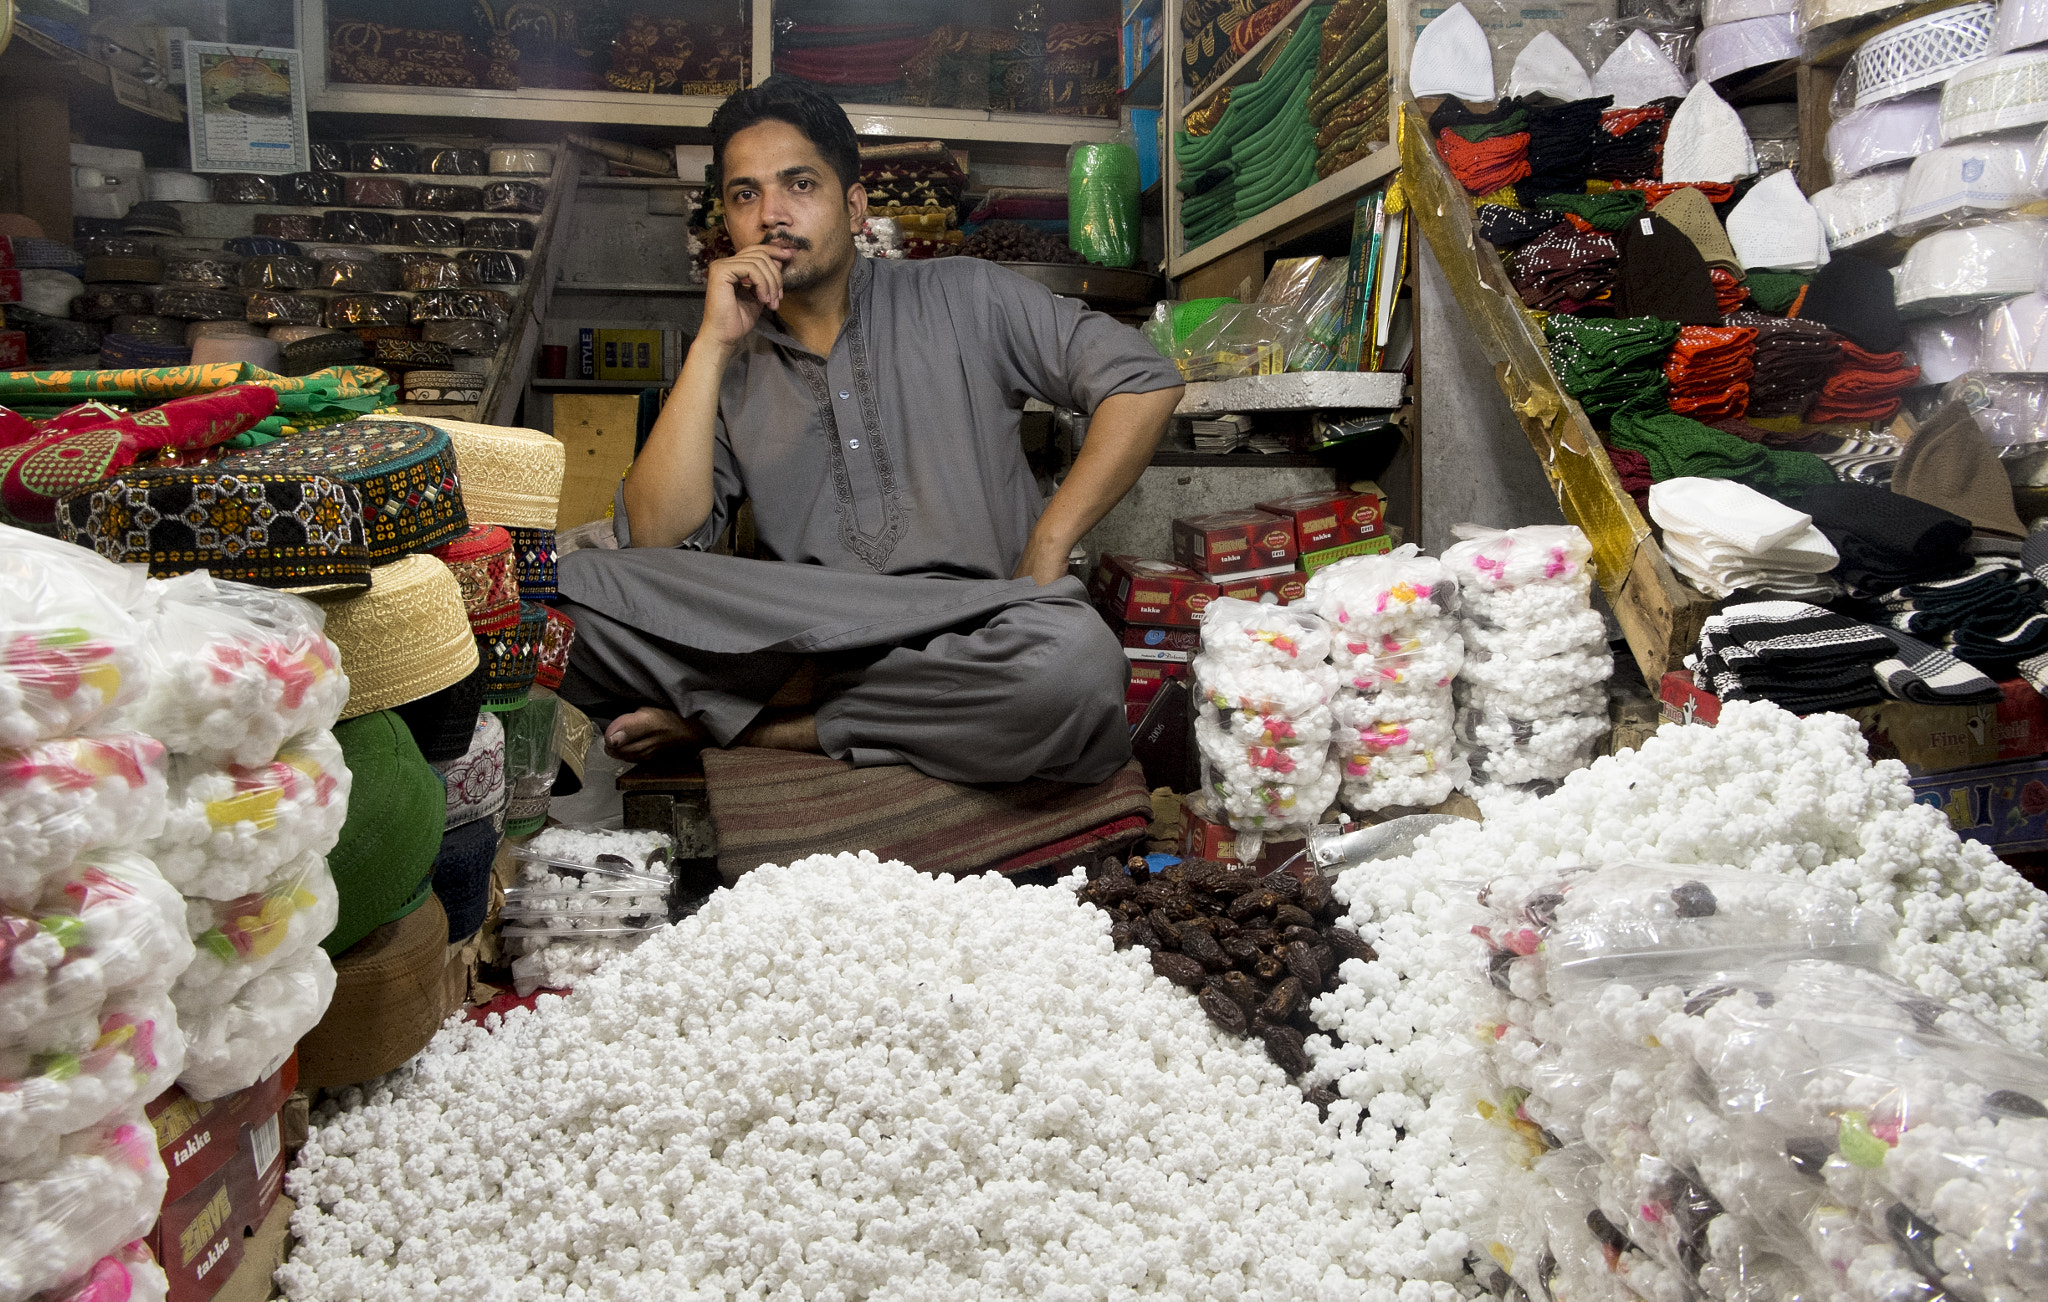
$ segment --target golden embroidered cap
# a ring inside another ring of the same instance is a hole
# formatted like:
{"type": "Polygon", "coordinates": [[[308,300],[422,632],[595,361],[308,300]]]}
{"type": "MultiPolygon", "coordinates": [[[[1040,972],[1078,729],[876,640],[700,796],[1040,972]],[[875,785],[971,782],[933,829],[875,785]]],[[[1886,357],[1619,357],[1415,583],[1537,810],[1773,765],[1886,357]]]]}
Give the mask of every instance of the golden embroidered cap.
{"type": "Polygon", "coordinates": [[[339,650],[352,690],[341,717],[347,719],[407,704],[460,682],[481,663],[459,585],[444,563],[429,555],[414,554],[372,570],[369,591],[348,599],[326,602],[326,634],[339,650]]]}
{"type": "Polygon", "coordinates": [[[555,530],[566,459],[563,444],[549,435],[532,429],[487,425],[432,416],[417,417],[370,416],[366,420],[402,420],[428,425],[445,432],[453,444],[466,507],[472,522],[527,529],[555,530]]]}

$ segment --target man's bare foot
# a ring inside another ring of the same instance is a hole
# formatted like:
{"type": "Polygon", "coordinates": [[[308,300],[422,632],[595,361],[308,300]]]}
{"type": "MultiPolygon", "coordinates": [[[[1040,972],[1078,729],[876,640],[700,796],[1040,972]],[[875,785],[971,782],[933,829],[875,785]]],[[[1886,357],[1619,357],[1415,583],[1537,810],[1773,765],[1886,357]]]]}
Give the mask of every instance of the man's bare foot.
{"type": "Polygon", "coordinates": [[[822,750],[818,735],[815,715],[806,711],[768,710],[737,739],[738,744],[756,747],[818,753],[822,750]]]}
{"type": "Polygon", "coordinates": [[[633,711],[612,721],[605,732],[605,750],[613,758],[631,762],[643,761],[668,748],[705,742],[709,736],[701,725],[666,709],[650,706],[633,711]]]}

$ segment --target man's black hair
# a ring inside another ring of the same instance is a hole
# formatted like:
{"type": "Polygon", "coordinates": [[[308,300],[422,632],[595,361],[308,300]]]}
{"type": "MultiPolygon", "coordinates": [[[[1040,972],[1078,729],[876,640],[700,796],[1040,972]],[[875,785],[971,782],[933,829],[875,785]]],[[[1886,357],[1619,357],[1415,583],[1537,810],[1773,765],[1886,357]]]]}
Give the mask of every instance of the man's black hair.
{"type": "Polygon", "coordinates": [[[734,135],[767,119],[785,122],[796,128],[817,148],[838,177],[842,192],[860,181],[860,169],[857,138],[843,108],[820,86],[788,74],[774,73],[758,85],[735,92],[715,111],[710,123],[715,161],[722,182],[724,176],[723,159],[725,147],[734,135]]]}

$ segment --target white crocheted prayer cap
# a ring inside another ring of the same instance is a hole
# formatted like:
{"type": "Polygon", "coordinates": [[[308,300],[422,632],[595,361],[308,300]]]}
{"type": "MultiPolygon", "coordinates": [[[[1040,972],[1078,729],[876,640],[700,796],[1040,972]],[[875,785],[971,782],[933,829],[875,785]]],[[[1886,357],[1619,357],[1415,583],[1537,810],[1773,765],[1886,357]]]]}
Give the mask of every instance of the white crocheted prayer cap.
{"type": "Polygon", "coordinates": [[[1993,51],[2003,54],[2048,42],[2048,0],[2000,0],[1994,21],[1992,41],[1993,51]]]}
{"type": "Polygon", "coordinates": [[[1575,55],[1550,31],[1539,31],[1519,53],[1511,71],[1506,94],[1511,97],[1544,94],[1567,102],[1590,98],[1594,94],[1589,76],[1575,55]]]}
{"type": "Polygon", "coordinates": [[[1667,182],[1730,182],[1757,171],[1755,151],[1738,113],[1715,93],[1710,84],[1702,81],[1694,86],[1674,113],[1667,131],[1663,157],[1663,180],[1667,182]]]}
{"type": "Polygon", "coordinates": [[[1691,83],[1650,36],[1638,29],[1601,64],[1592,80],[1592,95],[1612,95],[1615,108],[1633,108],[1658,99],[1685,95],[1691,83]]]}
{"type": "Polygon", "coordinates": [[[1492,101],[1495,95],[1491,46],[1483,29],[1462,3],[1456,3],[1433,19],[1417,37],[1410,58],[1411,95],[1418,98],[1451,94],[1468,101],[1492,101]]]}
{"type": "Polygon", "coordinates": [[[1754,67],[1798,57],[1801,48],[1794,32],[1794,17],[1789,14],[1762,16],[1705,28],[1698,35],[1694,49],[1694,73],[1700,81],[1715,81],[1754,67]]]}
{"type": "Polygon", "coordinates": [[[1898,167],[1869,173],[1844,180],[1812,196],[1811,203],[1819,217],[1831,251],[1841,251],[1889,233],[1898,211],[1900,196],[1906,182],[1907,168],[1898,167]]]}
{"type": "Polygon", "coordinates": [[[2034,201],[2029,178],[2036,161],[2036,140],[2031,133],[2018,137],[1995,137],[1932,149],[1913,160],[1900,202],[1895,229],[1904,234],[1938,225],[1953,224],[1971,216],[2004,211],[2034,201]]]}
{"type": "Polygon", "coordinates": [[[1972,317],[1945,317],[1907,323],[1907,360],[1920,367],[1922,381],[1932,384],[1946,383],[1978,368],[1978,358],[1981,333],[1979,319],[1972,317]]]}
{"type": "Polygon", "coordinates": [[[1709,28],[1773,14],[1794,14],[1799,8],[1798,0],[1702,0],[1700,10],[1702,26],[1709,28]]]}
{"type": "Polygon", "coordinates": [[[1838,181],[1887,164],[1911,160],[1940,144],[1940,92],[1930,91],[1868,106],[1838,118],[1828,130],[1825,150],[1834,180],[1838,181]]]}
{"type": "Polygon", "coordinates": [[[1799,187],[1792,171],[1783,168],[1755,186],[1726,218],[1727,235],[1746,271],[1763,269],[1799,271],[1815,270],[1830,261],[1823,222],[1799,187]]]}
{"type": "Polygon", "coordinates": [[[1988,310],[1980,320],[1977,369],[1999,373],[2034,372],[2048,371],[2048,296],[2038,292],[2007,301],[1988,310]]]}

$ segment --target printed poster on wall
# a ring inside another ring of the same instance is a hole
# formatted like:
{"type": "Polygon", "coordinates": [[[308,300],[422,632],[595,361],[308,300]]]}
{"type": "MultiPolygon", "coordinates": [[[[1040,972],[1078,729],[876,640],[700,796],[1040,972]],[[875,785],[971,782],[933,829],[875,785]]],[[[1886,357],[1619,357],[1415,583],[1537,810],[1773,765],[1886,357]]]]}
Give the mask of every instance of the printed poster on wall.
{"type": "Polygon", "coordinates": [[[188,119],[193,171],[277,174],[311,170],[304,83],[300,51],[188,41],[184,45],[188,119]]]}

